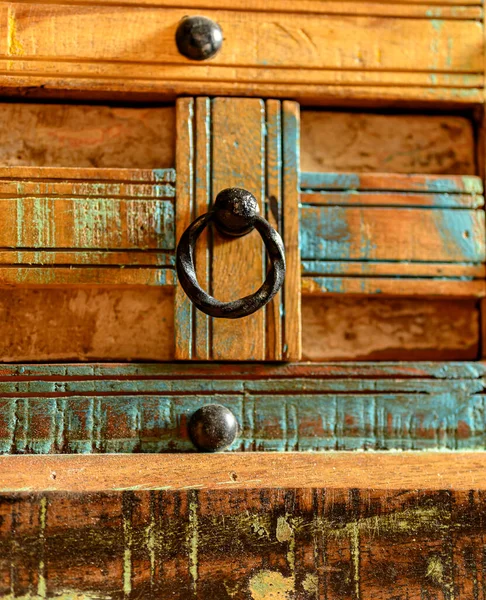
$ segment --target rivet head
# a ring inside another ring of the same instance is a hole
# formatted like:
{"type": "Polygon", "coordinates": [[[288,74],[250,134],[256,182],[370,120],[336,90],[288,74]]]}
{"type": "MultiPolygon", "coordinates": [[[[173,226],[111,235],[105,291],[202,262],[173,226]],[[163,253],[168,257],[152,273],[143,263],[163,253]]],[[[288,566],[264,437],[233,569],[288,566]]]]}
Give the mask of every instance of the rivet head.
{"type": "Polygon", "coordinates": [[[215,56],[222,46],[223,36],[220,26],[215,22],[207,17],[199,16],[185,17],[180,23],[177,29],[176,36],[176,41],[179,52],[186,57],[190,59],[199,61],[206,60],[215,56]]]}
{"type": "Polygon", "coordinates": [[[230,236],[240,236],[245,235],[254,229],[254,222],[259,213],[259,208],[257,200],[251,193],[241,188],[227,188],[218,193],[214,203],[215,224],[220,232],[230,236]]]}
{"type": "Polygon", "coordinates": [[[226,448],[232,444],[238,435],[239,429],[238,423],[233,413],[227,408],[218,404],[209,404],[198,409],[192,416],[189,422],[189,434],[194,445],[200,450],[208,452],[214,452],[222,450],[226,448]]]}

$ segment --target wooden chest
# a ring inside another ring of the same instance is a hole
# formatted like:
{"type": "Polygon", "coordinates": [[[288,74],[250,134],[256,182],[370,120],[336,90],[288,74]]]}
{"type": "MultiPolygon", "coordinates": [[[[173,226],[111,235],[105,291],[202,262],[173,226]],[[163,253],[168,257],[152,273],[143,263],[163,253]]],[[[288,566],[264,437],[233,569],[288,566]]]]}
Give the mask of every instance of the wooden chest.
{"type": "Polygon", "coordinates": [[[166,600],[486,600],[486,463],[485,356],[486,236],[483,187],[485,175],[485,64],[484,7],[481,0],[191,0],[60,1],[0,3],[0,560],[0,598],[11,600],[166,600]]]}

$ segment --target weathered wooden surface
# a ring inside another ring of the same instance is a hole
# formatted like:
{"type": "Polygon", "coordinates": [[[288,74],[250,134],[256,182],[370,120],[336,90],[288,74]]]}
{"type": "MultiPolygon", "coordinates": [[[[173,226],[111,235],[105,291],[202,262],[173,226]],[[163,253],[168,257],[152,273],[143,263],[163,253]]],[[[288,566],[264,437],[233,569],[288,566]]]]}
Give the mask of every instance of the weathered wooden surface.
{"type": "Polygon", "coordinates": [[[486,289],[484,277],[485,246],[486,242],[481,179],[470,176],[445,176],[388,174],[304,173],[301,178],[301,185],[304,192],[301,198],[301,251],[304,275],[302,285],[304,294],[362,294],[450,296],[484,296],[486,289]]]}
{"type": "Polygon", "coordinates": [[[22,3],[2,3],[0,17],[4,25],[3,45],[0,49],[3,90],[39,86],[38,93],[47,94],[51,91],[83,92],[100,95],[135,93],[153,97],[161,92],[172,98],[179,93],[222,95],[229,94],[328,100],[332,98],[359,99],[447,101],[473,103],[482,101],[483,71],[483,31],[481,6],[462,4],[463,8],[445,4],[439,11],[436,3],[428,2],[419,7],[412,2],[393,8],[377,2],[320,2],[316,11],[308,1],[301,12],[288,13],[290,3],[283,1],[268,7],[260,2],[247,6],[230,6],[231,10],[204,10],[205,15],[219,22],[225,38],[221,52],[208,64],[191,63],[177,52],[174,33],[181,18],[189,14],[197,14],[198,8],[181,3],[168,7],[149,5],[73,5],[22,3]],[[407,53],[395,43],[397,39],[407,40],[407,53]],[[113,35],[114,31],[129,31],[130,35],[113,35]]]}
{"type": "Polygon", "coordinates": [[[71,284],[174,285],[174,252],[175,242],[174,219],[175,173],[173,169],[159,170],[36,168],[11,167],[0,170],[0,194],[2,198],[2,226],[0,236],[0,285],[25,284],[36,285],[71,284]]]}
{"type": "Polygon", "coordinates": [[[404,114],[404,115],[303,110],[301,114],[302,125],[301,166],[302,171],[341,172],[410,173],[476,175],[474,128],[471,120],[456,116],[404,114]]]}
{"type": "Polygon", "coordinates": [[[203,405],[216,402],[227,406],[237,418],[242,431],[230,450],[252,451],[259,450],[298,451],[347,449],[484,449],[486,441],[483,364],[440,364],[435,365],[375,365],[375,372],[361,365],[294,365],[282,367],[249,366],[244,370],[232,365],[209,364],[201,367],[188,365],[88,366],[3,366],[0,372],[0,453],[125,453],[190,452],[195,450],[188,436],[187,424],[192,414],[203,405]]]}
{"type": "Polygon", "coordinates": [[[401,297],[385,298],[376,296],[360,297],[343,295],[328,297],[314,296],[303,296],[302,311],[303,359],[315,361],[338,360],[383,360],[406,361],[429,360],[476,360],[480,355],[480,317],[478,301],[473,300],[457,299],[417,298],[413,299],[401,297]]]}
{"type": "MultiPolygon", "coordinates": [[[[379,0],[372,2],[365,0],[352,0],[343,4],[342,0],[301,0],[298,6],[299,12],[315,14],[356,14],[378,16],[403,16],[428,18],[467,19],[482,20],[481,0],[431,0],[425,4],[422,0],[409,0],[395,4],[383,3],[379,0]]],[[[191,0],[190,7],[201,9],[243,10],[254,12],[296,12],[295,4],[290,0],[191,0]]],[[[128,0],[126,4],[143,5],[147,4],[162,7],[187,7],[187,0],[128,0]]],[[[116,4],[118,0],[106,0],[105,5],[116,4]]],[[[87,4],[87,0],[80,0],[79,5],[87,4]]]]}
{"type": "MultiPolygon", "coordinates": [[[[213,319],[199,313],[180,289],[176,291],[175,319],[176,323],[176,358],[204,360],[295,360],[300,358],[300,285],[298,156],[299,142],[298,106],[292,102],[264,101],[256,99],[206,98],[178,100],[177,219],[177,240],[193,219],[207,212],[218,193],[227,187],[241,187],[254,194],[261,208],[261,212],[282,233],[286,250],[287,274],[283,293],[278,295],[266,309],[239,320],[213,319]]],[[[222,301],[234,300],[250,294],[259,288],[266,275],[265,247],[257,231],[238,239],[228,239],[212,229],[197,242],[196,263],[200,284],[212,295],[222,301]]]]}
{"type": "Polygon", "coordinates": [[[173,289],[167,286],[135,287],[70,287],[62,288],[54,287],[37,289],[18,287],[0,290],[0,316],[2,323],[0,341],[0,359],[1,363],[25,361],[153,360],[174,360],[174,348],[173,289]]]}
{"type": "Polygon", "coordinates": [[[465,491],[471,490],[486,491],[486,453],[482,452],[402,452],[398,453],[380,452],[330,452],[326,453],[255,453],[251,455],[225,453],[188,455],[179,454],[143,456],[112,454],[104,456],[88,455],[0,456],[1,476],[0,494],[57,492],[76,493],[142,491],[168,491],[175,492],[197,489],[204,491],[219,490],[230,491],[237,490],[258,491],[295,488],[306,489],[326,488],[330,490],[348,488],[356,490],[390,490],[409,489],[465,491]]]}
{"type": "Polygon", "coordinates": [[[2,469],[15,486],[40,487],[43,493],[11,493],[0,495],[0,596],[6,598],[120,599],[125,598],[200,598],[257,600],[290,598],[337,600],[428,598],[481,599],[483,590],[484,486],[486,467],[484,455],[389,455],[384,461],[380,455],[353,456],[353,462],[338,455],[285,457],[255,456],[256,461],[228,460],[227,456],[192,458],[192,463],[172,457],[149,457],[153,462],[133,457],[105,457],[100,471],[100,457],[43,459],[12,457],[0,459],[2,469]],[[17,474],[29,467],[34,476],[23,483],[17,474]],[[78,487],[86,477],[90,490],[78,487]],[[74,490],[69,492],[47,492],[55,488],[74,490]]]}
{"type": "Polygon", "coordinates": [[[36,104],[17,102],[5,103],[1,105],[0,120],[0,135],[2,140],[9,140],[0,146],[0,158],[2,166],[46,167],[103,168],[161,169],[175,167],[175,110],[173,106],[141,107],[114,107],[94,105],[52,104],[36,104]]]}

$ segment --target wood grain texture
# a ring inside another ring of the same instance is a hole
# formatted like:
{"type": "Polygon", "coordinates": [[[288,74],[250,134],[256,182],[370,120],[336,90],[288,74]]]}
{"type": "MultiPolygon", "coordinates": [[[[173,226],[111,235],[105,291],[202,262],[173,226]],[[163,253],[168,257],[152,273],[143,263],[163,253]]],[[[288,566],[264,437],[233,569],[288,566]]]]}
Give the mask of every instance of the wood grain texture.
{"type": "Polygon", "coordinates": [[[284,302],[283,307],[285,332],[284,355],[285,360],[300,360],[302,352],[301,331],[301,280],[300,273],[301,267],[300,238],[301,222],[299,213],[300,201],[299,190],[300,134],[300,113],[298,105],[294,102],[284,101],[283,107],[284,144],[283,149],[283,184],[284,200],[283,205],[284,233],[284,241],[286,257],[286,276],[284,284],[284,302]]]}
{"type": "Polygon", "coordinates": [[[223,453],[218,454],[139,456],[116,455],[100,456],[0,456],[2,475],[1,493],[71,492],[76,493],[158,490],[176,491],[192,489],[209,490],[254,490],[298,488],[305,489],[321,488],[334,489],[349,488],[359,490],[400,490],[411,489],[465,491],[474,490],[485,491],[486,456],[485,452],[431,453],[360,453],[331,452],[319,454],[289,453],[257,453],[250,455],[223,453]]]}
{"type": "Polygon", "coordinates": [[[456,116],[404,114],[403,115],[304,110],[301,113],[302,126],[301,171],[341,172],[410,173],[476,175],[474,133],[473,123],[467,118],[456,116]]]}
{"type": "MultiPolygon", "coordinates": [[[[175,326],[181,339],[176,345],[178,359],[215,360],[297,360],[300,356],[300,289],[298,151],[298,106],[292,102],[284,103],[274,100],[215,98],[179,99],[178,121],[181,134],[178,138],[178,155],[182,163],[178,178],[181,193],[177,196],[178,238],[191,221],[208,211],[217,194],[227,187],[242,187],[255,195],[263,213],[281,233],[284,239],[288,264],[286,291],[275,298],[265,310],[240,320],[210,319],[189,305],[181,289],[176,292],[175,326]]],[[[196,246],[196,267],[200,283],[210,294],[222,301],[229,301],[249,295],[258,289],[266,276],[265,248],[257,231],[237,240],[224,237],[212,228],[196,246]]]]}
{"type": "Polygon", "coordinates": [[[141,107],[115,107],[95,105],[47,104],[16,102],[2,102],[0,114],[0,138],[9,141],[0,147],[0,158],[2,166],[96,168],[113,168],[152,169],[171,168],[175,166],[175,111],[173,106],[141,107]]]}
{"type": "MultiPolygon", "coordinates": [[[[376,0],[372,2],[365,0],[344,1],[310,0],[300,0],[298,7],[298,13],[325,14],[357,14],[379,16],[389,16],[458,19],[472,19],[481,20],[483,15],[481,0],[430,0],[425,3],[421,0],[400,0],[391,4],[383,0],[376,0]]],[[[228,0],[191,0],[190,7],[196,9],[204,9],[243,10],[251,12],[296,12],[296,5],[290,0],[236,0],[232,2],[228,0]]],[[[127,0],[124,4],[147,5],[170,8],[187,8],[187,0],[127,0]]],[[[108,0],[103,4],[114,5],[120,4],[119,0],[108,0]]],[[[79,5],[88,4],[89,0],[80,0],[79,5]]]]}
{"type": "MultiPolygon", "coordinates": [[[[194,133],[193,129],[194,109],[194,100],[190,98],[180,98],[176,104],[176,171],[177,175],[176,190],[175,226],[176,244],[193,219],[194,201],[193,176],[194,178],[194,133]]],[[[174,309],[175,359],[180,360],[192,359],[193,305],[179,284],[175,290],[174,309]]]]}
{"type": "Polygon", "coordinates": [[[170,285],[174,285],[174,170],[85,169],[4,167],[0,171],[0,190],[2,215],[0,285],[170,285]],[[148,250],[145,256],[139,250],[148,250]]]}
{"type": "Polygon", "coordinates": [[[303,333],[303,359],[316,361],[325,360],[473,360],[479,357],[480,333],[480,319],[478,302],[473,300],[424,298],[395,298],[339,296],[330,297],[304,296],[302,305],[303,333]]]}
{"type": "Polygon", "coordinates": [[[65,91],[98,94],[135,93],[153,97],[161,93],[171,98],[180,93],[223,95],[248,95],[311,99],[351,98],[364,100],[374,98],[475,103],[482,101],[483,71],[483,30],[480,7],[464,5],[464,10],[445,4],[443,14],[433,2],[419,7],[413,2],[387,11],[382,3],[352,3],[334,3],[336,14],[325,14],[322,2],[314,13],[279,11],[278,4],[269,10],[233,10],[204,10],[205,15],[219,22],[225,34],[223,49],[209,64],[192,64],[178,53],[175,42],[175,30],[180,20],[189,13],[187,6],[177,8],[139,5],[73,5],[18,3],[1,5],[5,32],[0,50],[0,71],[5,75],[1,85],[5,91],[42,85],[41,93],[65,91]],[[396,39],[407,39],[408,52],[404,53],[396,45],[396,39]],[[109,32],[129,29],[130,36],[105,35],[109,32]],[[352,39],[353,50],[342,53],[352,39]],[[381,6],[387,15],[378,17],[381,6]],[[361,4],[361,11],[353,12],[361,4]]]}
{"type": "Polygon", "coordinates": [[[486,426],[484,400],[484,366],[476,363],[453,364],[323,365],[288,364],[281,367],[222,365],[208,363],[204,365],[168,365],[4,366],[0,372],[0,454],[195,452],[186,428],[190,417],[199,407],[212,403],[222,404],[231,410],[239,422],[240,434],[230,449],[234,451],[307,451],[371,449],[375,450],[484,449],[486,441],[486,426]]]}
{"type": "MultiPolygon", "coordinates": [[[[235,187],[244,188],[254,195],[261,208],[265,203],[265,106],[263,101],[258,99],[241,99],[215,98],[212,108],[212,188],[215,195],[224,188],[235,187]]],[[[233,239],[223,236],[213,229],[213,248],[211,290],[214,296],[224,302],[238,299],[253,293],[259,288],[265,277],[263,244],[256,230],[241,238],[233,239]]],[[[239,320],[212,319],[212,359],[217,360],[262,360],[266,359],[265,342],[265,311],[261,310],[252,315],[239,320]]]]}
{"type": "Polygon", "coordinates": [[[131,491],[106,493],[65,494],[55,493],[2,496],[2,525],[0,531],[2,581],[0,591],[3,598],[68,598],[105,600],[132,597],[169,599],[209,598],[224,600],[234,597],[248,600],[304,598],[330,600],[416,598],[424,597],[465,599],[481,598],[484,569],[481,550],[484,533],[484,490],[471,488],[466,490],[400,488],[384,490],[343,488],[246,490],[131,491]]]}
{"type": "MultiPolygon", "coordinates": [[[[266,170],[265,211],[263,215],[273,228],[282,233],[283,229],[283,198],[284,192],[282,182],[282,158],[284,150],[282,146],[282,123],[281,106],[279,100],[266,100],[266,107],[266,170]]],[[[282,291],[279,291],[272,302],[265,307],[266,332],[266,357],[271,360],[283,360],[283,338],[282,291]]],[[[295,194],[297,215],[300,195],[298,185],[295,194]]],[[[298,261],[297,273],[300,283],[300,257],[298,261]]],[[[298,178],[298,170],[294,165],[293,172],[298,178]]],[[[298,147],[295,143],[293,147],[295,153],[298,147]]],[[[291,202],[290,198],[286,199],[286,204],[291,202]]]]}
{"type": "Polygon", "coordinates": [[[403,175],[397,174],[303,173],[300,184],[306,191],[301,198],[301,249],[304,277],[302,283],[303,294],[374,294],[412,296],[431,296],[482,297],[486,292],[483,270],[485,258],[484,212],[478,209],[484,204],[481,179],[470,176],[451,176],[403,175]]]}
{"type": "Polygon", "coordinates": [[[135,287],[100,286],[92,287],[83,286],[33,288],[17,287],[0,290],[0,312],[2,324],[0,342],[0,362],[116,360],[120,361],[141,360],[174,360],[174,328],[173,323],[174,295],[173,288],[167,286],[135,287]]]}

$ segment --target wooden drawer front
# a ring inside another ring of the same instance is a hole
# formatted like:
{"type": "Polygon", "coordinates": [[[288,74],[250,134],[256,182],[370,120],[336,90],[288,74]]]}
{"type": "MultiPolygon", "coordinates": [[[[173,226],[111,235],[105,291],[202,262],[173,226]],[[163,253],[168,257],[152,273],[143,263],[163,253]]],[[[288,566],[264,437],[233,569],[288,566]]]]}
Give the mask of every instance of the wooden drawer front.
{"type": "Polygon", "coordinates": [[[1,457],[2,489],[0,496],[0,596],[4,598],[77,598],[81,599],[152,598],[185,600],[195,598],[256,600],[291,599],[363,600],[374,598],[452,598],[463,600],[479,599],[485,575],[483,556],[486,460],[483,454],[349,454],[335,453],[328,455],[274,455],[193,457],[171,456],[131,457],[1,457]]]}
{"type": "Polygon", "coordinates": [[[239,423],[240,433],[229,449],[235,451],[306,451],[370,449],[377,450],[484,449],[486,442],[484,391],[485,366],[479,363],[361,364],[294,364],[278,366],[224,365],[155,365],[3,366],[0,384],[0,454],[45,453],[131,453],[192,452],[196,450],[188,436],[188,422],[193,413],[202,406],[217,403],[231,410],[239,423]]]}
{"type": "Polygon", "coordinates": [[[174,214],[175,170],[82,169],[28,168],[0,168],[0,189],[2,224],[0,235],[0,284],[51,285],[61,284],[174,285],[175,247],[175,218],[174,214]]]}
{"type": "Polygon", "coordinates": [[[342,293],[362,294],[483,296],[485,292],[485,223],[481,179],[470,176],[444,176],[377,174],[347,174],[303,173],[301,179],[301,250],[303,274],[302,292],[316,294],[342,293]]]}
{"type": "Polygon", "coordinates": [[[211,10],[213,3],[200,2],[197,10],[183,2],[172,2],[166,7],[82,3],[78,5],[15,3],[0,5],[0,16],[4,24],[3,44],[0,50],[0,73],[10,76],[2,86],[34,85],[41,80],[44,90],[51,88],[100,92],[188,93],[247,94],[282,97],[335,96],[352,89],[355,96],[365,96],[379,88],[381,97],[410,97],[473,102],[480,101],[483,82],[483,38],[482,11],[480,3],[443,6],[438,12],[436,4],[402,4],[395,6],[359,1],[345,3],[307,2],[289,12],[289,3],[284,0],[273,2],[267,11],[257,0],[236,6],[221,2],[221,10],[211,10]],[[202,14],[220,24],[224,37],[222,49],[211,61],[200,64],[185,58],[178,52],[175,41],[176,28],[184,16],[202,14]],[[396,43],[402,40],[406,47],[396,43]]]}

